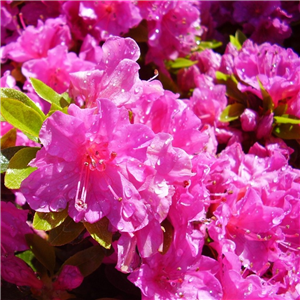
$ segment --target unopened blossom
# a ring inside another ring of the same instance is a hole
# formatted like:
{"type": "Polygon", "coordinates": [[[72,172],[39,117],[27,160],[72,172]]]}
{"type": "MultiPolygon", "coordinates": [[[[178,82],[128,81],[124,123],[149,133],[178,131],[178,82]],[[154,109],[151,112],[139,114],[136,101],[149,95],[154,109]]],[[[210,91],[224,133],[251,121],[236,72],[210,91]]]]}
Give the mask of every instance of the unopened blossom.
{"type": "MultiPolygon", "coordinates": [[[[258,118],[258,113],[253,110],[249,109],[245,109],[243,113],[241,114],[240,118],[241,124],[243,131],[253,131],[257,128],[258,118]]],[[[263,126],[262,124],[261,126],[263,126]]]]}
{"type": "Polygon", "coordinates": [[[53,288],[56,290],[71,290],[76,288],[81,285],[82,282],[84,278],[77,266],[69,265],[65,265],[53,284],[53,288]]]}

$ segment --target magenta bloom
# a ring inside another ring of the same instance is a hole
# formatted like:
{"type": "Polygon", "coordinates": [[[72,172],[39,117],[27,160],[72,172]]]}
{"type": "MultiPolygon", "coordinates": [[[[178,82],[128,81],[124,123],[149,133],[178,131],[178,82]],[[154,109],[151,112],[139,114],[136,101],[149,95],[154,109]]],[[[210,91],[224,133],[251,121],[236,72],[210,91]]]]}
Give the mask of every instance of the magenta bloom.
{"type": "MultiPolygon", "coordinates": [[[[167,134],[159,136],[151,143],[155,135],[147,126],[140,124],[130,124],[127,109],[119,109],[109,100],[103,99],[98,101],[98,107],[83,110],[74,105],[69,106],[69,116],[61,112],[56,112],[46,120],[40,132],[40,139],[44,146],[38,153],[36,159],[32,161],[31,165],[39,168],[22,182],[21,190],[33,210],[44,212],[64,210],[68,205],[69,214],[76,222],[83,221],[93,223],[106,216],[114,227],[120,231],[131,232],[142,228],[146,226],[152,213],[158,212],[164,219],[169,208],[168,204],[160,208],[161,202],[167,194],[158,197],[164,185],[168,191],[168,183],[187,180],[191,175],[191,164],[187,155],[184,151],[171,146],[171,136],[167,134]]],[[[161,221],[158,215],[157,220],[161,221]]]]}
{"type": "Polygon", "coordinates": [[[55,19],[47,19],[45,24],[39,20],[36,27],[32,26],[28,26],[22,33],[20,37],[14,42],[10,43],[4,47],[2,54],[1,60],[4,61],[7,59],[10,59],[19,62],[23,62],[27,61],[31,59],[35,59],[39,58],[46,57],[48,50],[53,48],[59,45],[64,45],[69,46],[71,42],[71,36],[70,31],[63,18],[57,18],[55,19]]]}
{"type": "Polygon", "coordinates": [[[63,45],[59,45],[54,48],[48,50],[47,56],[39,59],[33,59],[28,61],[23,64],[22,68],[22,72],[28,80],[31,76],[32,77],[39,79],[59,93],[63,93],[69,88],[70,78],[70,73],[75,72],[94,69],[95,64],[91,62],[82,60],[83,59],[78,58],[76,54],[72,52],[68,52],[67,47],[63,45]]]}
{"type": "MultiPolygon", "coordinates": [[[[97,99],[102,98],[110,99],[115,104],[119,106],[133,102],[140,96],[141,92],[139,76],[138,72],[139,66],[136,62],[140,55],[140,52],[138,46],[134,40],[127,38],[111,37],[102,45],[102,56],[96,57],[99,61],[95,67],[96,68],[85,69],[89,71],[76,72],[76,69],[69,75],[71,80],[70,91],[70,95],[81,105],[85,104],[86,107],[93,107],[97,105],[97,99]]],[[[84,57],[86,53],[83,51],[79,56],[84,57]]],[[[93,49],[100,52],[99,47],[93,49]]]]}
{"type": "Polygon", "coordinates": [[[218,270],[218,263],[209,257],[202,256],[196,259],[190,256],[190,252],[183,248],[176,248],[172,246],[165,255],[159,253],[147,259],[144,259],[141,267],[129,275],[128,279],[141,289],[142,293],[142,300],[152,300],[168,299],[172,300],[179,299],[222,299],[222,289],[220,284],[214,275],[218,270]]]}
{"type": "Polygon", "coordinates": [[[77,39],[83,40],[86,35],[90,34],[98,41],[105,40],[109,37],[116,35],[121,35],[128,32],[130,28],[138,25],[142,19],[138,9],[133,1],[70,1],[63,4],[62,9],[66,16],[72,32],[77,39]]]}
{"type": "Polygon", "coordinates": [[[142,1],[138,3],[144,17],[144,18],[148,20],[148,31],[149,29],[148,39],[149,51],[146,57],[146,62],[155,62],[158,66],[163,67],[163,60],[168,59],[175,59],[180,56],[184,56],[190,53],[192,47],[196,46],[195,36],[199,36],[202,32],[200,28],[200,13],[196,6],[194,6],[192,2],[184,1],[154,1],[144,2],[142,1]]]}
{"type": "Polygon", "coordinates": [[[238,88],[243,92],[247,91],[254,94],[262,99],[259,85],[258,78],[271,97],[276,108],[280,103],[287,103],[287,113],[294,115],[299,117],[299,96],[300,78],[299,74],[300,66],[300,59],[296,53],[291,49],[285,49],[277,45],[271,45],[267,43],[260,45],[255,44],[251,40],[247,40],[243,45],[242,49],[238,51],[229,45],[227,48],[226,53],[222,58],[220,70],[225,73],[236,75],[244,84],[240,82],[238,88]]]}
{"type": "Polygon", "coordinates": [[[97,108],[82,110],[73,104],[69,108],[69,116],[58,111],[45,121],[40,133],[40,138],[44,147],[38,152],[37,157],[30,165],[38,167],[22,184],[21,190],[24,194],[29,204],[34,210],[44,212],[64,210],[68,205],[69,215],[77,222],[84,220],[93,223],[107,215],[113,225],[120,230],[126,230],[131,231],[140,226],[144,226],[147,222],[146,208],[137,190],[127,178],[126,164],[132,159],[138,160],[142,164],[146,158],[146,150],[153,136],[152,131],[143,125],[131,125],[128,120],[128,114],[126,110],[118,110],[109,100],[100,100],[97,108]]]}

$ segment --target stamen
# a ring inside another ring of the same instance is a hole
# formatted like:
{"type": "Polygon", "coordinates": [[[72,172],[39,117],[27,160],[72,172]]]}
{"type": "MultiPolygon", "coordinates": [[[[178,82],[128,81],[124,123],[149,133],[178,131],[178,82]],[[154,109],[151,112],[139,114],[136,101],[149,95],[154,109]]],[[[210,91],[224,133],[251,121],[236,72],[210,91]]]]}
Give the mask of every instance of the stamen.
{"type": "Polygon", "coordinates": [[[118,196],[111,186],[108,182],[106,178],[105,179],[105,180],[107,184],[108,189],[109,189],[115,198],[116,200],[121,201],[123,200],[123,198],[118,196]]]}
{"type": "Polygon", "coordinates": [[[89,164],[88,162],[84,162],[80,174],[80,178],[78,182],[76,194],[75,199],[75,205],[76,209],[81,210],[79,211],[84,210],[87,208],[86,199],[87,195],[87,191],[89,180],[90,171],[89,164]]]}
{"type": "Polygon", "coordinates": [[[147,81],[150,82],[156,78],[157,76],[158,78],[159,73],[157,69],[155,69],[154,72],[154,76],[147,81]]]}
{"type": "Polygon", "coordinates": [[[23,18],[23,14],[21,13],[19,13],[19,17],[21,25],[22,25],[23,29],[26,29],[26,26],[23,18]]]}

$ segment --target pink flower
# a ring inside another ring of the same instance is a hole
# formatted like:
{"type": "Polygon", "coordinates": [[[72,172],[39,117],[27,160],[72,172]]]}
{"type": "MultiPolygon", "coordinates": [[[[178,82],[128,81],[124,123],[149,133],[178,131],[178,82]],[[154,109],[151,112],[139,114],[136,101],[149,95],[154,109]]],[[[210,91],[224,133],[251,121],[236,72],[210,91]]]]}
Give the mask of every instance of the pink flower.
{"type": "Polygon", "coordinates": [[[147,259],[144,259],[140,268],[129,275],[128,279],[141,289],[143,300],[149,299],[167,299],[174,300],[179,298],[186,299],[222,299],[222,289],[220,284],[214,275],[218,270],[218,266],[217,262],[210,258],[205,256],[201,256],[196,259],[190,256],[189,252],[182,248],[177,248],[171,247],[165,255],[159,253],[147,259]]]}
{"type": "MultiPolygon", "coordinates": [[[[154,134],[147,126],[139,124],[129,124],[127,109],[117,109],[115,105],[108,100],[102,99],[96,108],[82,110],[74,105],[69,106],[69,116],[57,111],[46,120],[40,132],[40,138],[44,147],[38,152],[37,157],[31,165],[39,168],[23,181],[21,189],[32,209],[43,212],[64,210],[68,204],[69,215],[77,222],[84,220],[93,223],[106,216],[115,228],[121,231],[131,232],[145,227],[149,221],[148,210],[161,212],[161,218],[165,217],[168,210],[168,204],[158,209],[163,198],[155,196],[162,193],[160,191],[164,186],[167,191],[170,184],[185,180],[191,176],[189,158],[183,150],[171,147],[171,136],[166,134],[159,136],[153,140],[154,134]],[[155,174],[155,182],[150,186],[151,179],[155,174]]],[[[163,193],[162,197],[168,196],[163,193]]]]}
{"type": "Polygon", "coordinates": [[[86,107],[95,107],[97,98],[105,98],[109,99],[119,106],[136,101],[140,94],[139,66],[135,61],[140,57],[140,51],[135,41],[129,38],[124,39],[118,37],[114,37],[109,39],[103,44],[102,49],[103,52],[101,61],[97,64],[97,70],[91,70],[84,72],[79,72],[70,74],[71,84],[70,91],[70,95],[76,99],[81,105],[85,102],[86,107]]]}
{"type": "Polygon", "coordinates": [[[185,56],[190,52],[192,47],[196,46],[195,37],[196,36],[201,34],[199,15],[200,15],[199,10],[194,6],[192,2],[182,2],[184,1],[172,2],[165,1],[163,2],[156,1],[152,2],[139,2],[143,11],[142,14],[148,21],[148,25],[149,33],[148,38],[149,50],[146,57],[146,62],[154,62],[163,69],[163,60],[167,59],[171,59],[173,60],[180,56],[185,56]],[[165,36],[169,36],[166,40],[165,36]],[[184,15],[181,13],[185,11],[184,15]]]}
{"type": "Polygon", "coordinates": [[[90,70],[94,69],[95,64],[91,62],[81,60],[74,52],[68,52],[67,46],[59,45],[54,48],[50,49],[47,54],[49,56],[39,59],[33,59],[28,61],[23,64],[22,69],[22,73],[26,76],[29,81],[30,76],[31,77],[39,79],[59,93],[63,93],[68,89],[70,81],[70,73],[79,71],[90,70]]]}
{"type": "Polygon", "coordinates": [[[51,117],[46,120],[40,132],[40,138],[44,147],[38,152],[37,157],[30,165],[38,167],[22,184],[21,190],[32,208],[37,211],[45,212],[62,210],[68,206],[70,216],[77,222],[84,220],[93,223],[107,215],[111,222],[118,230],[132,231],[147,224],[146,208],[137,190],[127,177],[126,163],[133,159],[140,161],[141,167],[146,159],[147,146],[153,137],[153,132],[143,125],[131,125],[128,120],[128,114],[126,110],[119,110],[109,101],[104,99],[98,102],[98,108],[82,110],[73,104],[69,108],[69,116],[57,111],[51,117]]]}
{"type": "Polygon", "coordinates": [[[63,10],[67,17],[68,22],[74,36],[78,39],[83,40],[86,35],[89,34],[93,36],[97,41],[105,40],[109,37],[116,35],[121,35],[128,32],[130,28],[138,25],[141,21],[141,17],[138,9],[133,1],[106,1],[102,2],[88,1],[78,1],[76,2],[67,2],[63,4],[63,10]]]}
{"type": "Polygon", "coordinates": [[[80,271],[79,271],[78,267],[71,265],[65,265],[53,284],[53,288],[56,290],[71,290],[76,288],[81,285],[82,282],[84,278],[80,271]]]}
{"type": "Polygon", "coordinates": [[[207,134],[201,131],[202,125],[200,120],[190,108],[187,101],[179,99],[177,94],[174,94],[169,91],[164,91],[160,83],[156,81],[151,82],[142,82],[141,90],[143,91],[138,100],[132,104],[132,109],[134,116],[134,123],[140,123],[148,125],[155,133],[163,132],[171,134],[173,137],[173,145],[182,149],[190,154],[197,153],[204,150],[209,139],[207,134]]]}
{"type": "Polygon", "coordinates": [[[49,49],[51,49],[59,45],[64,45],[69,46],[71,42],[71,37],[69,29],[65,22],[63,18],[58,18],[54,19],[47,19],[45,24],[39,20],[36,27],[32,26],[28,26],[22,33],[22,35],[18,38],[16,42],[9,43],[4,49],[2,55],[2,60],[10,59],[19,62],[23,62],[27,61],[31,59],[36,59],[46,57],[49,49]]]}

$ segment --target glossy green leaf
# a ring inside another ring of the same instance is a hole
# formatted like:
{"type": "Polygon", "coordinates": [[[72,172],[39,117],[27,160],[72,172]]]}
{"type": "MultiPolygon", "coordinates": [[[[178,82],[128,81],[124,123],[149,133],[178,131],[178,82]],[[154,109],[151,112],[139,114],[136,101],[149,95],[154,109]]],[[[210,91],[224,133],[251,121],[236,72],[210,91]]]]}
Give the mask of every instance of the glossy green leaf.
{"type": "Polygon", "coordinates": [[[54,247],[51,246],[48,241],[45,240],[38,235],[36,234],[26,234],[25,237],[27,243],[30,249],[33,253],[38,261],[48,270],[49,270],[51,274],[53,274],[56,260],[54,247]]]}
{"type": "Polygon", "coordinates": [[[79,222],[79,223],[74,222],[73,219],[68,216],[63,222],[63,223],[53,229],[49,232],[49,236],[48,240],[51,245],[56,246],[61,246],[71,242],[80,235],[80,234],[85,228],[83,224],[84,223],[79,222]]]}
{"type": "Polygon", "coordinates": [[[20,101],[27,106],[32,108],[33,109],[41,116],[44,121],[45,119],[45,115],[42,111],[27,95],[20,91],[14,89],[8,88],[1,88],[0,93],[1,98],[8,98],[18,100],[20,101]]]}
{"type": "Polygon", "coordinates": [[[10,159],[21,149],[25,148],[25,146],[14,146],[16,147],[12,147],[4,149],[1,150],[0,160],[1,162],[1,173],[3,173],[7,170],[10,159]]]}
{"type": "Polygon", "coordinates": [[[104,248],[99,245],[96,245],[81,251],[77,253],[65,261],[65,262],[62,267],[65,265],[70,265],[77,266],[84,277],[88,276],[92,273],[97,269],[98,269],[102,262],[105,254],[105,252],[104,248]]]}
{"type": "Polygon", "coordinates": [[[174,69],[180,69],[184,68],[189,67],[198,63],[198,61],[192,61],[188,59],[184,58],[177,58],[177,59],[173,61],[169,61],[167,64],[168,67],[174,69]]]}
{"type": "Polygon", "coordinates": [[[60,106],[60,103],[61,95],[59,94],[47,85],[41,81],[35,78],[30,78],[31,83],[34,89],[39,96],[43,99],[50,103],[54,103],[60,106]]]}
{"type": "Polygon", "coordinates": [[[262,96],[263,104],[264,113],[269,111],[273,112],[274,106],[273,100],[272,99],[270,95],[263,86],[261,81],[259,79],[257,75],[257,78],[260,88],[262,96]]]}
{"type": "Polygon", "coordinates": [[[230,105],[229,105],[225,108],[221,114],[220,119],[220,121],[225,122],[230,122],[235,120],[239,118],[239,117],[243,112],[245,108],[245,106],[239,103],[235,103],[230,105]]]}
{"type": "Polygon", "coordinates": [[[26,147],[22,149],[21,149],[13,155],[13,156],[10,160],[7,168],[5,176],[4,181],[5,186],[10,189],[19,189],[21,184],[23,180],[29,176],[33,171],[37,169],[32,167],[28,166],[29,162],[36,157],[36,153],[41,148],[35,147],[26,147]]]}
{"type": "Polygon", "coordinates": [[[300,119],[294,116],[288,115],[283,115],[281,116],[274,116],[274,118],[273,118],[275,122],[275,123],[280,124],[300,124],[300,119]]]}
{"type": "Polygon", "coordinates": [[[10,147],[14,147],[16,142],[17,134],[16,130],[17,129],[13,128],[10,130],[1,137],[1,149],[9,148],[10,147]]]}
{"type": "Polygon", "coordinates": [[[6,120],[8,122],[16,128],[24,132],[29,134],[31,136],[35,137],[34,141],[38,141],[39,132],[44,120],[42,116],[32,108],[28,106],[21,101],[9,98],[1,98],[1,113],[6,120]]]}
{"type": "Polygon", "coordinates": [[[163,249],[161,253],[164,254],[167,252],[171,245],[173,241],[173,239],[174,229],[172,225],[169,221],[170,220],[166,219],[161,223],[161,227],[163,231],[164,238],[163,245],[163,249]]]}
{"type": "Polygon", "coordinates": [[[50,213],[35,212],[34,218],[33,221],[33,227],[38,230],[41,230],[48,231],[62,224],[68,215],[68,210],[66,209],[60,212],[48,212],[50,213]]]}
{"type": "Polygon", "coordinates": [[[273,133],[277,136],[283,139],[288,139],[286,140],[293,139],[300,139],[300,125],[296,124],[279,124],[273,129],[273,133]]]}
{"type": "Polygon", "coordinates": [[[112,240],[112,233],[108,230],[109,220],[105,217],[103,218],[97,222],[92,224],[85,222],[84,223],[85,227],[92,237],[94,239],[102,246],[107,249],[110,249],[112,240]]]}

